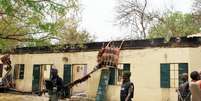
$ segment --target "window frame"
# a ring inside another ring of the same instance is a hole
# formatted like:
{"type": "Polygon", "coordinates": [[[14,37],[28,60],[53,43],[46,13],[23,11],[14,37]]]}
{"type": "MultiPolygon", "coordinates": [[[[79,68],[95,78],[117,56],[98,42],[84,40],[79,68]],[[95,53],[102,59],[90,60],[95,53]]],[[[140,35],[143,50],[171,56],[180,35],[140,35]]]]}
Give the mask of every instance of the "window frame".
{"type": "Polygon", "coordinates": [[[15,64],[14,67],[14,71],[15,79],[17,80],[18,79],[23,80],[24,79],[25,69],[25,64],[15,64]]]}
{"type": "MultiPolygon", "coordinates": [[[[131,63],[120,63],[118,65],[117,68],[114,68],[115,69],[115,74],[114,74],[115,75],[114,78],[113,78],[114,80],[111,80],[114,81],[111,83],[110,79],[112,78],[110,77],[109,82],[108,82],[108,85],[121,85],[122,84],[123,71],[127,70],[125,67],[125,65],[129,65],[129,69],[128,70],[131,71],[131,63]],[[122,74],[120,75],[120,74],[122,74]],[[120,73],[121,72],[121,73],[120,73]]],[[[111,74],[110,74],[111,75],[111,74]]]]}
{"type": "Polygon", "coordinates": [[[180,73],[181,72],[180,68],[181,69],[180,65],[185,65],[186,66],[186,70],[188,70],[184,73],[189,73],[189,63],[187,62],[182,62],[178,63],[160,63],[160,88],[175,88],[179,87],[181,80],[180,78],[182,74],[183,73],[185,72],[180,73]],[[168,64],[169,66],[169,72],[168,70],[169,74],[169,85],[166,86],[166,87],[162,85],[162,82],[161,77],[162,79],[161,74],[162,76],[161,71],[161,65],[164,64],[168,64]],[[171,85],[172,82],[171,82],[173,79],[174,84],[174,87],[172,86],[171,85]],[[174,65],[174,68],[174,69],[171,69],[171,65],[174,65]],[[173,76],[173,78],[171,76],[171,74],[175,74],[173,76]],[[175,67],[176,64],[177,66],[178,67],[175,67]],[[176,74],[174,73],[178,73],[179,74],[176,74]],[[176,68],[177,68],[176,70],[175,68],[176,68]]]}

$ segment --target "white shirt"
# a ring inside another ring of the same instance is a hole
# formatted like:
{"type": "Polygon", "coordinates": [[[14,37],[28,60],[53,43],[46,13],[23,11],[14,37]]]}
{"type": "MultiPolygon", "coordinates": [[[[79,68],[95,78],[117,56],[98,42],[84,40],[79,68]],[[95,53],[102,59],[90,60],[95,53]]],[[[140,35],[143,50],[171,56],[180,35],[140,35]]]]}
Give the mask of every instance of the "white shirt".
{"type": "Polygon", "coordinates": [[[200,86],[201,84],[201,80],[195,82],[193,81],[190,82],[190,88],[189,86],[192,96],[192,101],[201,101],[201,90],[200,86]]]}

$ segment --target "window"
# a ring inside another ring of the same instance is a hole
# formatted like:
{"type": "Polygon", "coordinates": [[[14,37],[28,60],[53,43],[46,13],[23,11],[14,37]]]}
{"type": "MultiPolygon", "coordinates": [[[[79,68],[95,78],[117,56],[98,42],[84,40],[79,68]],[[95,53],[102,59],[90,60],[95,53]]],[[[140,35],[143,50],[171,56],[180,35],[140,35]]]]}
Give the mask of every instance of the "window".
{"type": "Polygon", "coordinates": [[[123,64],[121,64],[118,66],[118,70],[117,81],[117,85],[121,85],[122,81],[123,73],[123,64]]]}
{"type": "Polygon", "coordinates": [[[123,71],[130,71],[130,64],[123,64],[123,71]]]}
{"type": "Polygon", "coordinates": [[[176,88],[180,85],[182,81],[181,79],[181,75],[184,73],[188,73],[188,64],[186,63],[174,63],[170,64],[161,64],[160,67],[160,82],[161,80],[160,84],[161,88],[176,88]]]}
{"type": "Polygon", "coordinates": [[[0,77],[4,76],[3,75],[3,64],[0,64],[0,77]]]}
{"type": "Polygon", "coordinates": [[[179,82],[178,76],[179,78],[178,74],[179,76],[178,71],[178,64],[170,64],[170,88],[177,88],[178,86],[178,82],[179,84],[178,80],[179,82]]]}
{"type": "Polygon", "coordinates": [[[15,64],[14,69],[14,75],[15,79],[24,79],[24,64],[15,64]]]}
{"type": "Polygon", "coordinates": [[[116,69],[114,68],[109,68],[110,73],[109,76],[110,76],[108,84],[111,85],[115,85],[115,79],[116,75],[115,77],[116,71],[116,69]]]}
{"type": "Polygon", "coordinates": [[[109,71],[110,69],[110,74],[109,85],[116,85],[114,84],[120,85],[122,83],[123,71],[130,71],[130,64],[126,63],[126,64],[121,63],[123,64],[119,64],[116,70],[116,68],[110,68],[109,71]]]}
{"type": "Polygon", "coordinates": [[[188,64],[186,63],[180,63],[179,65],[178,63],[179,69],[179,86],[182,82],[182,78],[181,78],[183,73],[187,73],[188,75],[188,64]]]}
{"type": "Polygon", "coordinates": [[[20,68],[19,79],[23,79],[24,77],[24,64],[20,64],[20,68]]]}

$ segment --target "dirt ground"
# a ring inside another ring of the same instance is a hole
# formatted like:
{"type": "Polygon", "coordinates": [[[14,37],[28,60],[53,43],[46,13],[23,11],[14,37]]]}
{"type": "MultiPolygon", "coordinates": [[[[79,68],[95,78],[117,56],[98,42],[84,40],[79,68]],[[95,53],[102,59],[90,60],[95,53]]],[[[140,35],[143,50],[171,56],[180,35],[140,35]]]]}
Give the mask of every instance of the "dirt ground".
{"type": "MultiPolygon", "coordinates": [[[[34,95],[22,95],[16,94],[4,93],[0,93],[0,101],[48,101],[49,100],[47,95],[40,96],[34,95]]],[[[96,101],[94,99],[84,98],[79,97],[75,97],[71,99],[59,100],[60,101],[96,101]]]]}
{"type": "Polygon", "coordinates": [[[0,93],[0,101],[48,101],[48,97],[42,96],[27,95],[22,95],[12,94],[4,93],[0,93]]]}

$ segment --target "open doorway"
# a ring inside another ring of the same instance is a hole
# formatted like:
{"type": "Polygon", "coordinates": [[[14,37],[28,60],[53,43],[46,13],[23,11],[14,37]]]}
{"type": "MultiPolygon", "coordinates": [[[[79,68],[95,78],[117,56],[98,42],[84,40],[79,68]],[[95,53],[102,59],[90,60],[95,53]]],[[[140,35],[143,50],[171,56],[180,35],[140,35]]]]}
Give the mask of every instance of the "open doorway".
{"type": "Polygon", "coordinates": [[[51,64],[34,64],[33,67],[33,71],[32,86],[32,92],[38,94],[44,90],[45,88],[45,83],[44,81],[48,79],[50,79],[50,71],[53,65],[51,64]]]}
{"type": "MultiPolygon", "coordinates": [[[[87,65],[85,64],[74,64],[72,65],[73,71],[73,81],[74,81],[86,75],[87,73],[87,65]]],[[[83,82],[73,87],[72,94],[73,95],[77,95],[84,94],[88,93],[86,92],[87,90],[87,82],[83,82]]]]}

